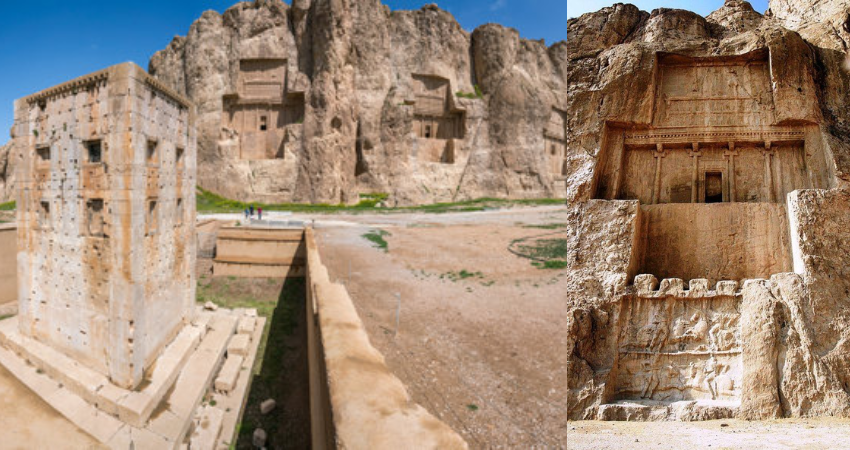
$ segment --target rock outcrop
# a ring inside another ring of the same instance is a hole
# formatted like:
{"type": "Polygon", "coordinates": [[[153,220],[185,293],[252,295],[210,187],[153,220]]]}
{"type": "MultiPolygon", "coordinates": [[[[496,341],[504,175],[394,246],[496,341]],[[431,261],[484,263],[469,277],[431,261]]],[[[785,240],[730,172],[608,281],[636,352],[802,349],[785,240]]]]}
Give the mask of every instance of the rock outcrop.
{"type": "Polygon", "coordinates": [[[631,5],[618,4],[568,21],[567,190],[570,208],[576,212],[568,227],[576,242],[594,242],[571,263],[569,279],[575,282],[568,293],[569,415],[576,419],[631,420],[696,420],[737,416],[748,419],[818,416],[850,416],[850,334],[850,299],[843,250],[849,241],[850,188],[850,76],[841,68],[849,45],[848,1],[772,0],[768,14],[762,16],[743,0],[727,0],[721,8],[706,17],[674,8],[644,12],[631,5]],[[763,228],[752,214],[763,209],[776,216],[763,228]],[[755,243],[769,252],[737,253],[755,243]],[[602,219],[608,226],[603,235],[593,225],[602,219]],[[589,264],[606,270],[583,270],[589,264]],[[702,269],[705,279],[691,276],[702,269]]]}
{"type": "Polygon", "coordinates": [[[12,142],[11,140],[0,147],[0,203],[7,202],[14,199],[15,162],[14,157],[14,153],[12,150],[12,142]]]}
{"type": "Polygon", "coordinates": [[[515,198],[564,197],[566,66],[566,44],[562,42],[548,47],[542,42],[522,39],[515,30],[496,25],[484,25],[470,34],[461,28],[450,14],[431,4],[417,11],[392,11],[378,0],[293,0],[291,7],[278,0],[240,2],[221,15],[208,10],[193,24],[187,36],[175,38],[167,48],[153,55],[148,70],[156,77],[193,99],[198,106],[199,185],[228,197],[266,202],[357,202],[360,193],[388,192],[390,204],[414,204],[488,197],[515,198]]]}

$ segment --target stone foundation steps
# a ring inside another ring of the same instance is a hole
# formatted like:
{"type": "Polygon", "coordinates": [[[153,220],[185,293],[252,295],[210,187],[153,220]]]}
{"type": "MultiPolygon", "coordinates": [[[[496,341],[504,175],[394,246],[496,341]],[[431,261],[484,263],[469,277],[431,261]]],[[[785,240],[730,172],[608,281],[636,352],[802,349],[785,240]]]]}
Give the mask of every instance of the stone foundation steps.
{"type": "Polygon", "coordinates": [[[194,444],[189,448],[227,448],[241,415],[252,376],[251,370],[262,335],[265,319],[256,317],[256,311],[219,309],[216,313],[202,312],[192,326],[187,326],[169,346],[157,362],[150,381],[142,390],[130,392],[109,401],[110,396],[121,390],[112,384],[101,384],[106,377],[81,366],[50,348],[17,333],[17,317],[0,321],[0,363],[29,388],[81,429],[113,449],[163,449],[183,447],[188,436],[192,437],[194,444]],[[238,342],[248,340],[247,348],[240,343],[240,355],[227,355],[241,362],[236,379],[229,391],[215,394],[217,403],[202,404],[223,364],[228,347],[235,336],[238,342]]]}
{"type": "Polygon", "coordinates": [[[600,405],[597,413],[596,420],[607,421],[692,421],[730,419],[737,416],[740,406],[740,401],[696,400],[676,401],[668,402],[645,400],[624,400],[613,403],[600,405]]]}

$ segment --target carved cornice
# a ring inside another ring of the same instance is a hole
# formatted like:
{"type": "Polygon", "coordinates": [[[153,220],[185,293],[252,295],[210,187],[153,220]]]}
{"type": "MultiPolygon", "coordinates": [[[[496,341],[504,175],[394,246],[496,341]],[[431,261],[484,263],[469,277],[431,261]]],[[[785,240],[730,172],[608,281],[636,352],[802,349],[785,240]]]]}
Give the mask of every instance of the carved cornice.
{"type": "Polygon", "coordinates": [[[625,133],[624,140],[625,145],[633,145],[680,144],[691,147],[694,143],[702,144],[707,143],[719,143],[726,144],[730,142],[736,143],[745,142],[771,142],[775,143],[788,142],[804,142],[806,135],[804,131],[797,129],[749,130],[744,129],[740,130],[651,130],[625,133]]]}
{"type": "Polygon", "coordinates": [[[38,103],[61,96],[69,92],[74,92],[91,88],[102,82],[106,81],[109,77],[109,69],[105,69],[70,81],[69,81],[29,96],[24,99],[30,105],[38,103]]]}

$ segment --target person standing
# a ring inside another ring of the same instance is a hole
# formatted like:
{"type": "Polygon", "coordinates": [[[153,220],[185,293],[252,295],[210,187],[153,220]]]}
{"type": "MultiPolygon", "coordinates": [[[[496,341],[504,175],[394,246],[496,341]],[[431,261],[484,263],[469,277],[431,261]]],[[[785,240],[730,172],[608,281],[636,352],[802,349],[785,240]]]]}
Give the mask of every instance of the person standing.
{"type": "Polygon", "coordinates": [[[248,220],[249,216],[249,209],[250,208],[246,207],[243,212],[244,212],[246,222],[248,220]]]}
{"type": "Polygon", "coordinates": [[[251,205],[249,206],[250,216],[251,217],[253,217],[254,211],[254,207],[255,206],[251,205]]]}
{"type": "Polygon", "coordinates": [[[262,221],[262,209],[260,206],[258,209],[258,220],[262,221]]]}

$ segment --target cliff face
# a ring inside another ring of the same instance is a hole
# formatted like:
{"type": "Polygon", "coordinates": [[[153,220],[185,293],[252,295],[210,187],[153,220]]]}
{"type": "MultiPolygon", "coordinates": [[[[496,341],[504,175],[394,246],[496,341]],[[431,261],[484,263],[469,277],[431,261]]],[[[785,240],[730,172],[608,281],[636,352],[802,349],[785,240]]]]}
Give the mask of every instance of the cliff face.
{"type": "Polygon", "coordinates": [[[14,185],[15,173],[14,154],[12,151],[12,141],[0,146],[0,203],[10,201],[14,199],[14,185]]]}
{"type": "Polygon", "coordinates": [[[193,24],[187,37],[176,37],[168,47],[151,57],[149,72],[194,100],[199,110],[199,185],[231,198],[272,202],[356,202],[360,193],[389,192],[391,204],[413,204],[487,197],[519,198],[565,197],[565,153],[566,43],[546,47],[542,42],[521,39],[516,31],[496,25],[484,25],[470,34],[463,30],[450,14],[432,5],[417,11],[391,11],[378,0],[295,0],[290,7],[278,0],[239,3],[222,14],[207,12],[193,24]]]}
{"type": "Polygon", "coordinates": [[[848,1],[772,0],[769,14],[762,16],[746,1],[730,0],[706,18],[684,10],[662,9],[646,13],[631,5],[618,4],[568,21],[567,62],[568,195],[575,217],[568,226],[577,243],[594,242],[569,262],[574,289],[568,292],[569,414],[576,419],[695,420],[736,416],[749,419],[825,415],[850,416],[848,294],[842,253],[826,249],[844,249],[850,237],[845,224],[850,202],[850,77],[842,66],[849,44],[848,1]],[[779,211],[770,229],[783,230],[780,237],[732,229],[737,226],[752,227],[756,221],[739,215],[761,208],[779,211]],[[734,256],[755,241],[785,247],[760,255],[734,256]],[[780,174],[774,161],[792,155],[800,159],[783,163],[806,175],[780,174]],[[723,205],[710,205],[712,176],[717,183],[714,198],[723,205]],[[603,234],[594,229],[600,220],[608,225],[603,234]],[[756,271],[751,264],[775,264],[756,271]],[[585,270],[588,264],[609,270],[585,270]]]}

